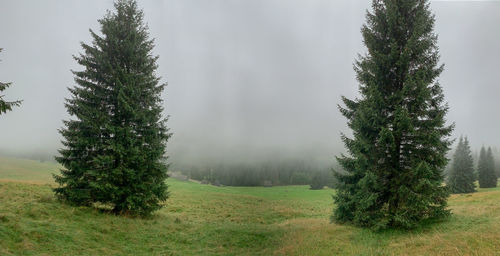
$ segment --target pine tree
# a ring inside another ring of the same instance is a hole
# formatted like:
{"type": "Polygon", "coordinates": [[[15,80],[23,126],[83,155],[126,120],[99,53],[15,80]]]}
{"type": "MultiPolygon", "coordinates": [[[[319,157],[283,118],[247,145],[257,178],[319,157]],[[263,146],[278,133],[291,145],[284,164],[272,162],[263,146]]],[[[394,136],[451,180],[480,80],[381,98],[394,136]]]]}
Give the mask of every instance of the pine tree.
{"type": "Polygon", "coordinates": [[[448,192],[443,183],[443,171],[447,163],[446,154],[451,144],[449,137],[453,127],[446,125],[445,116],[448,108],[444,101],[444,96],[437,79],[443,69],[443,65],[438,65],[439,59],[437,43],[437,36],[433,33],[434,17],[431,13],[428,0],[397,1],[393,0],[373,0],[372,11],[367,13],[367,22],[361,30],[368,51],[366,55],[358,57],[354,67],[359,84],[360,98],[352,100],[342,96],[345,107],[339,106],[340,111],[348,120],[348,126],[352,129],[353,139],[342,134],[342,139],[349,153],[336,158],[344,171],[335,173],[340,184],[334,199],[337,206],[331,219],[340,223],[349,223],[374,229],[382,229],[388,227],[413,228],[426,219],[435,219],[448,216],[449,212],[446,208],[448,192]]]}
{"type": "MultiPolygon", "coordinates": [[[[0,115],[12,110],[12,107],[19,106],[21,103],[21,101],[15,101],[9,102],[4,100],[4,95],[0,94],[0,115]]],[[[0,93],[7,89],[11,84],[12,83],[4,83],[0,82],[0,93]]],[[[4,49],[0,48],[0,52],[4,49]]]]}
{"type": "MultiPolygon", "coordinates": [[[[470,193],[475,192],[475,176],[473,164],[473,159],[468,139],[460,137],[456,150],[453,156],[453,160],[451,169],[447,181],[447,185],[449,188],[451,193],[470,193]]],[[[484,150],[481,150],[482,153],[484,150]]]]}
{"type": "Polygon", "coordinates": [[[320,173],[315,173],[311,181],[310,188],[312,190],[319,190],[323,189],[326,185],[327,183],[327,179],[320,173]]]}
{"type": "Polygon", "coordinates": [[[494,160],[491,148],[489,147],[487,151],[482,146],[478,163],[478,179],[480,188],[492,188],[497,186],[497,179],[495,171],[494,160]]]}
{"type": "Polygon", "coordinates": [[[489,174],[489,179],[491,183],[490,183],[492,188],[497,186],[498,181],[498,177],[496,173],[495,161],[491,147],[488,147],[488,158],[489,174]]]}
{"type": "Polygon", "coordinates": [[[82,43],[83,53],[73,58],[83,67],[83,71],[73,71],[77,86],[69,89],[72,96],[66,103],[67,111],[75,118],[64,121],[65,127],[60,131],[64,138],[64,147],[56,159],[64,168],[59,175],[55,175],[55,181],[61,185],[54,191],[60,198],[76,205],[90,205],[96,202],[112,206],[114,212],[135,215],[147,215],[160,208],[168,196],[166,181],[168,166],[165,162],[166,144],[171,135],[165,124],[167,120],[162,118],[161,93],[165,86],[155,74],[157,57],[152,56],[153,42],[143,21],[143,12],[139,10],[135,1],[127,0],[117,0],[114,5],[116,12],[110,12],[100,21],[102,37],[90,30],[93,40],[91,45],[82,43]]]}

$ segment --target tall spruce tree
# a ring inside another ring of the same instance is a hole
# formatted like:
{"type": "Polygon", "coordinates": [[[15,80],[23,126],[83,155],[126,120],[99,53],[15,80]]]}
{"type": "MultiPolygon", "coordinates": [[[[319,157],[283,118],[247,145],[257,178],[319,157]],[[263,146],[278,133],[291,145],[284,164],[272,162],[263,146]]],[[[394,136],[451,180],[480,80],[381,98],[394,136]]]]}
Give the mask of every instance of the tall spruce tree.
{"type": "Polygon", "coordinates": [[[471,193],[476,191],[474,183],[476,179],[475,177],[473,159],[468,139],[460,137],[457,147],[453,156],[453,160],[451,169],[447,181],[447,185],[449,188],[451,193],[471,193]]]}
{"type": "Polygon", "coordinates": [[[478,179],[480,188],[492,188],[497,186],[497,179],[495,171],[494,160],[491,148],[489,147],[487,151],[485,150],[484,145],[481,149],[478,164],[478,179]]]}
{"type": "Polygon", "coordinates": [[[444,96],[437,79],[443,69],[443,65],[438,65],[439,57],[437,43],[437,36],[433,33],[434,17],[431,13],[428,0],[373,0],[372,11],[366,14],[367,21],[361,30],[368,51],[366,55],[358,57],[354,67],[359,84],[360,98],[352,100],[342,96],[345,107],[339,106],[340,111],[348,120],[348,126],[352,129],[353,139],[343,134],[342,139],[348,151],[348,155],[341,155],[337,159],[344,171],[335,173],[340,184],[334,199],[336,206],[332,219],[340,223],[350,223],[359,226],[381,229],[388,227],[413,228],[424,220],[448,216],[449,212],[446,208],[449,193],[443,184],[442,172],[447,163],[446,154],[451,144],[449,137],[453,127],[445,124],[445,115],[448,109],[444,101],[444,96]]]}
{"type": "MultiPolygon", "coordinates": [[[[4,95],[1,94],[2,92],[8,88],[11,84],[12,83],[4,83],[0,82],[0,115],[12,110],[12,107],[19,106],[21,103],[21,101],[10,101],[12,102],[6,101],[4,99],[4,95]]],[[[0,48],[0,52],[4,49],[0,48]]]]}
{"type": "Polygon", "coordinates": [[[160,78],[155,75],[157,57],[152,55],[154,44],[143,21],[143,12],[139,10],[136,2],[129,0],[119,0],[114,3],[115,12],[110,12],[100,21],[102,37],[90,30],[93,39],[92,44],[81,43],[84,53],[74,57],[78,64],[83,65],[83,71],[73,71],[77,86],[69,89],[72,96],[66,103],[67,111],[75,118],[64,121],[65,127],[60,131],[64,138],[64,147],[56,159],[64,168],[59,175],[55,175],[55,181],[61,185],[54,191],[60,198],[77,205],[89,205],[97,202],[110,205],[115,213],[125,213],[133,215],[147,215],[160,208],[168,196],[166,181],[168,166],[165,162],[166,144],[171,135],[166,126],[166,118],[162,118],[161,94],[165,85],[159,83],[160,78]]]}

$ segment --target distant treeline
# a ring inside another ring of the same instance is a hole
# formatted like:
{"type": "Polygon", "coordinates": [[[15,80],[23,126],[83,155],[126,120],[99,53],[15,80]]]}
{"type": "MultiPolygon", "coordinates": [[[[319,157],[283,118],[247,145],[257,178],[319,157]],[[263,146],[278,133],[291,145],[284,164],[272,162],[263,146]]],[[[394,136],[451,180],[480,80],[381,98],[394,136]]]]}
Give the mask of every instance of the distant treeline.
{"type": "MultiPolygon", "coordinates": [[[[494,159],[494,164],[496,176],[500,178],[500,151],[497,147],[492,147],[492,152],[494,159]]],[[[455,152],[455,148],[454,148],[449,151],[449,157],[448,155],[449,160],[448,164],[444,173],[446,178],[450,177],[449,176],[453,161],[452,160],[453,153],[455,152]]],[[[476,150],[472,155],[474,166],[474,168],[477,168],[477,164],[479,160],[479,150],[476,150]]],[[[477,175],[477,171],[475,174],[477,175]]]]}
{"type": "Polygon", "coordinates": [[[0,156],[27,159],[42,162],[56,162],[54,158],[55,153],[51,153],[53,152],[49,150],[43,151],[34,151],[14,152],[0,149],[0,156]]]}
{"type": "Polygon", "coordinates": [[[318,167],[305,164],[302,162],[291,161],[289,162],[280,162],[253,164],[234,163],[230,164],[226,163],[214,164],[210,164],[202,166],[184,166],[175,168],[191,179],[202,181],[212,184],[218,184],[228,186],[261,186],[294,185],[310,185],[314,182],[321,182],[323,186],[335,187],[335,181],[331,167],[318,167]]]}

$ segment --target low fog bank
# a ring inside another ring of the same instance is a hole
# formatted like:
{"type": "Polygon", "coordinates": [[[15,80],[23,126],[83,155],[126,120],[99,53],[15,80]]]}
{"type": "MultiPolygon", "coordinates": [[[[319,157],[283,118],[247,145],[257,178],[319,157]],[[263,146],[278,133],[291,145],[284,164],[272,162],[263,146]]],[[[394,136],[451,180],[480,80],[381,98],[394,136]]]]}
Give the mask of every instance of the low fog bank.
{"type": "MultiPolygon", "coordinates": [[[[171,115],[168,124],[174,134],[167,149],[172,170],[214,169],[245,169],[252,164],[255,170],[277,166],[300,166],[305,170],[326,170],[335,165],[334,157],[344,151],[340,138],[341,131],[350,134],[345,121],[336,108],[342,94],[353,99],[357,94],[357,84],[352,66],[357,54],[365,52],[360,32],[370,0],[358,1],[334,1],[324,0],[302,1],[261,0],[251,1],[229,1],[171,0],[167,1],[139,0],[157,47],[153,50],[160,56],[158,73],[168,85],[163,95],[166,115],[171,115]]],[[[99,32],[98,20],[112,7],[112,1],[27,1],[3,0],[0,12],[0,23],[9,25],[0,27],[0,47],[5,49],[0,55],[0,81],[14,83],[6,92],[8,99],[23,99],[23,105],[0,117],[0,154],[49,161],[57,154],[61,138],[57,131],[69,117],[64,108],[64,98],[70,97],[67,88],[75,85],[70,69],[81,70],[71,56],[82,51],[79,42],[90,42],[89,28],[99,32]]],[[[500,72],[495,71],[500,65],[500,34],[494,32],[500,22],[500,2],[472,1],[467,2],[433,1],[431,6],[436,16],[436,28],[442,61],[446,66],[440,80],[451,110],[446,118],[457,125],[453,136],[468,135],[474,151],[484,144],[500,146],[497,97],[500,93],[500,72]]]]}

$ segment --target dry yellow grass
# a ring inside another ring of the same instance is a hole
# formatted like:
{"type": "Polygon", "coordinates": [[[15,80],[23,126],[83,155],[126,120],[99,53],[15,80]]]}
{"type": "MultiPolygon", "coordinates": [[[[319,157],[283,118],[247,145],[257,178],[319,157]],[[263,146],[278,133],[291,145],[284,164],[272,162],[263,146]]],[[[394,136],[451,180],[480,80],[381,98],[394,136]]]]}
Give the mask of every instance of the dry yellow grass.
{"type": "Polygon", "coordinates": [[[286,235],[283,239],[284,245],[274,253],[278,255],[451,255],[500,255],[500,189],[490,189],[471,194],[459,195],[452,195],[449,202],[453,215],[450,219],[441,223],[437,223],[409,232],[392,230],[376,233],[348,226],[343,226],[329,223],[327,219],[305,218],[288,220],[282,223],[286,235]]]}

